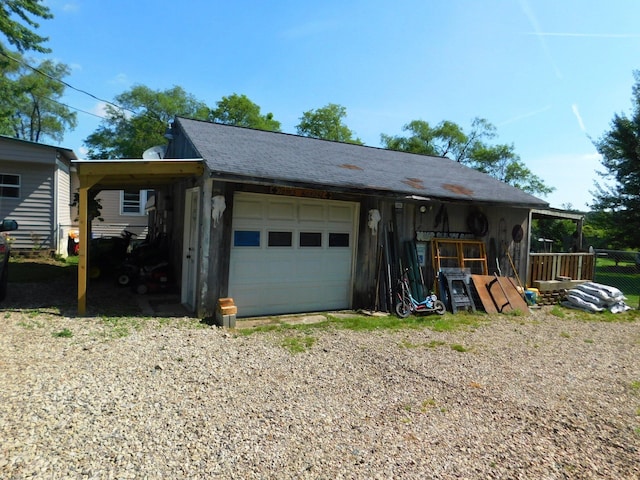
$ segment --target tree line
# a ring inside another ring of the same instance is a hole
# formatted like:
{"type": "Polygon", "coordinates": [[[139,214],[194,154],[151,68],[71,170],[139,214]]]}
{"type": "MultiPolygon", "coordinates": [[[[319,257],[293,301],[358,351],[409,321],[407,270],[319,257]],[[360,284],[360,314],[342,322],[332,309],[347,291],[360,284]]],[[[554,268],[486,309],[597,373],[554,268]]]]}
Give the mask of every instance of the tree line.
{"type": "MultiPolygon", "coordinates": [[[[24,52],[51,53],[45,45],[48,39],[37,34],[38,20],[50,20],[53,16],[43,0],[4,0],[0,5],[0,32],[16,50],[10,51],[0,41],[0,134],[37,142],[46,138],[61,141],[65,132],[77,126],[77,113],[60,101],[68,84],[63,80],[71,74],[69,66],[47,59],[32,67],[24,52]]],[[[243,94],[234,93],[222,98],[212,107],[177,86],[164,90],[153,90],[143,85],[136,85],[106,104],[104,117],[97,129],[84,140],[90,158],[137,158],[150,146],[165,143],[164,134],[167,126],[175,116],[179,116],[269,131],[280,132],[281,126],[272,113],[263,114],[260,107],[243,94]]],[[[635,72],[631,116],[622,113],[614,115],[610,130],[592,143],[601,155],[604,171],[599,173],[607,183],[597,183],[592,194],[594,199],[588,219],[593,234],[606,236],[608,248],[640,248],[640,229],[631,227],[640,225],[640,72],[635,72]]],[[[475,118],[467,131],[454,122],[445,120],[433,126],[424,120],[413,120],[402,127],[403,135],[380,134],[382,148],[420,154],[447,157],[530,193],[545,196],[554,190],[530,170],[516,153],[514,145],[494,143],[497,133],[495,126],[484,118],[475,118]]],[[[345,123],[347,112],[345,106],[329,103],[322,107],[303,112],[295,128],[297,135],[362,145],[361,141],[345,123]]]]}

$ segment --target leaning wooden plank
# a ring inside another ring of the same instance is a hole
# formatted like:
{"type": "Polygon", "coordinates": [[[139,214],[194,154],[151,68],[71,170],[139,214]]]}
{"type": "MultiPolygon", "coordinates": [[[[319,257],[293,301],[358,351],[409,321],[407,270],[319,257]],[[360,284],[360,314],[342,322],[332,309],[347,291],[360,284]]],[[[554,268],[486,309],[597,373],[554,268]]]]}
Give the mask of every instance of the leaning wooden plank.
{"type": "Polygon", "coordinates": [[[510,303],[514,310],[518,310],[524,313],[529,313],[529,308],[524,298],[524,294],[519,291],[513,278],[507,277],[508,282],[504,283],[507,294],[509,298],[510,303]]]}
{"type": "Polygon", "coordinates": [[[488,313],[506,313],[513,310],[518,310],[524,313],[529,311],[527,304],[522,295],[518,290],[515,283],[515,279],[508,277],[499,277],[499,286],[494,276],[471,274],[472,282],[484,309],[488,313]]]}
{"type": "Polygon", "coordinates": [[[494,277],[487,275],[472,274],[471,279],[474,287],[482,304],[483,309],[488,313],[497,313],[498,311],[496,307],[493,299],[490,292],[487,288],[487,284],[492,281],[494,277]]]}

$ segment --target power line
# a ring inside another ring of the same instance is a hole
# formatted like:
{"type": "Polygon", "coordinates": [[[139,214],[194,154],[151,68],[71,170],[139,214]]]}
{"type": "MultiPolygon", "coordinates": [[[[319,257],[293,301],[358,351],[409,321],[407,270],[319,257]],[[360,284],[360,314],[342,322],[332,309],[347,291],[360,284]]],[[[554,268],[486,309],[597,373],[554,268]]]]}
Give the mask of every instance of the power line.
{"type": "Polygon", "coordinates": [[[106,119],[108,117],[103,116],[75,107],[72,106],[58,101],[49,97],[42,97],[49,101],[56,103],[60,105],[77,111],[86,114],[102,119],[106,119]]]}
{"type": "MultiPolygon", "coordinates": [[[[59,78],[54,77],[36,67],[32,66],[20,59],[18,59],[8,54],[4,49],[0,47],[0,54],[15,62],[24,66],[50,79],[58,82],[73,90],[86,95],[96,100],[110,105],[122,111],[127,111],[135,115],[139,113],[135,111],[118,105],[110,101],[101,98],[85,90],[78,88],[59,78]]],[[[77,109],[75,109],[81,111],[83,110],[77,109]]],[[[88,111],[83,113],[89,113],[88,111]]],[[[103,116],[98,118],[104,118],[103,116]]]]}

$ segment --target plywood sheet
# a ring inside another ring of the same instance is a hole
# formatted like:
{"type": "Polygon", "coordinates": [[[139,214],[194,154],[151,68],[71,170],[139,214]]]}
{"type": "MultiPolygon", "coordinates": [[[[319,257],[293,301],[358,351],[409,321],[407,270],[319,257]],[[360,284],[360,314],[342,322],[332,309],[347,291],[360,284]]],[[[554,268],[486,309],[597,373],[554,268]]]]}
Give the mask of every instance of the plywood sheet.
{"type": "Polygon", "coordinates": [[[516,287],[515,280],[509,277],[498,277],[497,282],[495,276],[485,275],[471,275],[471,279],[480,300],[484,308],[487,313],[505,313],[515,309],[524,312],[530,311],[523,297],[518,291],[516,287]]]}

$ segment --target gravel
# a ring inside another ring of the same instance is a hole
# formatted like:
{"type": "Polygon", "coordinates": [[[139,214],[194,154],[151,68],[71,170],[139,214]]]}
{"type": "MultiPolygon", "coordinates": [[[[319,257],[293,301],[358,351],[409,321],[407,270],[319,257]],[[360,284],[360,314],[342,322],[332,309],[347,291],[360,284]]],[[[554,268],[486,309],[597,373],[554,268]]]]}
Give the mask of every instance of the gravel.
{"type": "Polygon", "coordinates": [[[640,478],[640,322],[607,322],[555,317],[545,308],[523,317],[490,316],[477,327],[442,333],[430,329],[360,332],[330,328],[257,332],[250,335],[200,324],[196,319],[140,317],[78,318],[42,306],[36,309],[5,309],[0,326],[0,477],[5,479],[46,478],[128,479],[271,478],[320,479],[487,479],[640,478]],[[306,347],[297,354],[289,345],[306,347]]]}

